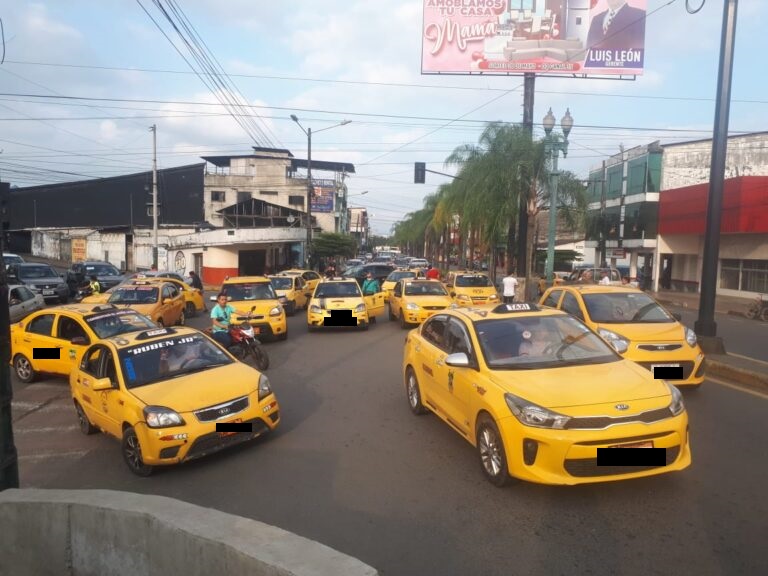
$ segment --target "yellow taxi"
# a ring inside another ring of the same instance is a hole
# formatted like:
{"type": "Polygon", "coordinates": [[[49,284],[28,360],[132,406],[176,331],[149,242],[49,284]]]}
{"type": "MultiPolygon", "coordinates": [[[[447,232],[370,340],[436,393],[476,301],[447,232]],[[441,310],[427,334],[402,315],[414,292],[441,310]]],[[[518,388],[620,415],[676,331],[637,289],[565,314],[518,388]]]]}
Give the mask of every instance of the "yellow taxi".
{"type": "Polygon", "coordinates": [[[309,298],[322,277],[318,272],[312,270],[298,269],[289,269],[279,272],[282,275],[300,276],[304,280],[306,289],[309,293],[309,298]]]}
{"type": "Polygon", "coordinates": [[[385,307],[383,292],[364,296],[356,280],[344,278],[321,279],[315,289],[309,303],[307,315],[308,329],[313,331],[323,327],[358,327],[363,330],[367,330],[370,323],[374,323],[378,317],[383,315],[385,307]]]}
{"type": "Polygon", "coordinates": [[[159,326],[184,325],[186,321],[185,306],[185,300],[183,295],[175,285],[169,281],[153,279],[133,280],[129,283],[118,285],[111,290],[107,303],[119,306],[128,306],[147,316],[159,326]]]}
{"type": "Polygon", "coordinates": [[[462,306],[468,306],[499,303],[500,301],[498,293],[490,279],[486,274],[474,272],[451,272],[446,280],[445,285],[457,305],[462,306]]]}
{"type": "Polygon", "coordinates": [[[268,276],[277,295],[280,303],[285,309],[288,316],[293,316],[297,309],[305,309],[311,294],[301,276],[297,275],[283,275],[280,274],[268,276]]]}
{"type": "Polygon", "coordinates": [[[187,283],[171,277],[155,276],[157,277],[148,277],[146,280],[157,282],[163,282],[173,284],[184,297],[185,307],[185,314],[187,318],[195,317],[201,312],[206,312],[206,307],[202,291],[189,285],[187,283]]]}
{"type": "Polygon", "coordinates": [[[545,292],[540,301],[542,305],[560,309],[580,319],[616,348],[625,357],[652,372],[656,367],[682,369],[682,379],[668,378],[676,386],[699,387],[704,380],[705,357],[698,344],[695,332],[681,324],[678,319],[647,294],[639,289],[627,286],[571,285],[551,288],[545,292]]]}
{"type": "Polygon", "coordinates": [[[187,327],[155,329],[119,335],[96,342],[86,349],[70,376],[70,388],[81,431],[88,435],[100,430],[121,440],[123,458],[130,470],[139,476],[148,476],[156,466],[186,462],[254,438],[275,429],[280,422],[279,407],[267,377],[251,367],[238,361],[201,332],[187,327]]]}
{"type": "Polygon", "coordinates": [[[132,309],[121,308],[111,305],[97,305],[80,303],[52,307],[34,312],[11,326],[10,334],[11,348],[11,361],[17,378],[24,383],[32,382],[40,373],[68,376],[86,346],[103,338],[134,331],[156,328],[149,318],[132,309]]]}
{"type": "MultiPolygon", "coordinates": [[[[229,278],[223,283],[221,291],[227,294],[230,305],[234,307],[237,315],[247,316],[254,307],[250,322],[259,337],[266,336],[285,341],[288,335],[285,309],[281,305],[270,279],[264,276],[243,276],[229,278]]],[[[211,300],[215,301],[216,297],[212,295],[211,300]]]]}
{"type": "Polygon", "coordinates": [[[616,481],[683,470],[691,464],[687,415],[680,390],[663,380],[657,380],[646,370],[624,358],[582,322],[560,311],[525,303],[451,309],[433,316],[407,335],[402,369],[409,408],[417,415],[432,411],[476,448],[484,476],[498,487],[507,484],[511,477],[537,483],[569,485],[605,481],[616,481]]]}
{"type": "Polygon", "coordinates": [[[382,283],[381,287],[384,293],[385,302],[389,302],[396,285],[399,280],[410,278],[418,278],[421,272],[417,270],[407,270],[399,269],[390,273],[382,283]]]}
{"type": "Polygon", "coordinates": [[[396,284],[389,302],[389,320],[399,320],[400,326],[404,329],[416,324],[420,324],[439,311],[443,310],[452,305],[453,301],[442,283],[431,280],[402,279],[396,284]]]}

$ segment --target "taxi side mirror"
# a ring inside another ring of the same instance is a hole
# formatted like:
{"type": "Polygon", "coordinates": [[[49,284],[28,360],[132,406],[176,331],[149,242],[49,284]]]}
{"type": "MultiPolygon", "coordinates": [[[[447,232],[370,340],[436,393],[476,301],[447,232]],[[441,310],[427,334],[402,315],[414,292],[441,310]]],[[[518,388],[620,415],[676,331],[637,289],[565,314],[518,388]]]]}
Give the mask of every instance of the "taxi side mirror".
{"type": "Polygon", "coordinates": [[[445,364],[449,366],[456,367],[470,367],[471,363],[466,353],[460,352],[448,355],[445,359],[445,364]]]}
{"type": "Polygon", "coordinates": [[[108,390],[113,388],[111,381],[108,377],[103,378],[95,379],[90,388],[94,391],[103,391],[108,390]]]}

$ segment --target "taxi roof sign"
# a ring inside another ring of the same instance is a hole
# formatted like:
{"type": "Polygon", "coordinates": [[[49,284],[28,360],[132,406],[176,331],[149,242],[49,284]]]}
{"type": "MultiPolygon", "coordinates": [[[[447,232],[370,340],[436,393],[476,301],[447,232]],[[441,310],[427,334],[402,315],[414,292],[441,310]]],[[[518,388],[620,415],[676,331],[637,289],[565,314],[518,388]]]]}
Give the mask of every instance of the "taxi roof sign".
{"type": "Polygon", "coordinates": [[[137,340],[144,340],[158,336],[165,335],[175,334],[177,332],[172,328],[158,328],[156,329],[148,330],[140,333],[134,338],[137,340]]]}
{"type": "Polygon", "coordinates": [[[501,304],[493,309],[493,313],[503,314],[519,312],[531,312],[540,311],[540,308],[536,304],[526,303],[507,303],[505,304],[501,304]]]}

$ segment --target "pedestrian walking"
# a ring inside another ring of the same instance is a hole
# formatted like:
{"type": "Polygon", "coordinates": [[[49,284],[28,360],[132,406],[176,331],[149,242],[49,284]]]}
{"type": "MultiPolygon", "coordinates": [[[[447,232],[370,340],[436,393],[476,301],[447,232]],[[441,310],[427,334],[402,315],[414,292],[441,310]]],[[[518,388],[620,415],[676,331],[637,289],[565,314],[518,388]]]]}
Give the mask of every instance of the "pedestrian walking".
{"type": "Polygon", "coordinates": [[[514,302],[515,297],[517,288],[519,283],[517,279],[511,271],[507,276],[504,277],[502,281],[503,285],[503,297],[504,303],[510,304],[514,302]]]}
{"type": "Polygon", "coordinates": [[[203,292],[203,285],[200,278],[195,271],[189,271],[190,282],[190,286],[203,292]]]}

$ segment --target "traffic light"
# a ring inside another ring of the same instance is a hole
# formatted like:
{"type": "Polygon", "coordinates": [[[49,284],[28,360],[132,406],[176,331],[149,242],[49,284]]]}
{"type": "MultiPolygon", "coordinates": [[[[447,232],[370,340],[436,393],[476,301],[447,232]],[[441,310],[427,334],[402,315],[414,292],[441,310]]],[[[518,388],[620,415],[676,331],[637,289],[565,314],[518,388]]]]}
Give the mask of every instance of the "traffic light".
{"type": "Polygon", "coordinates": [[[425,178],[426,170],[424,162],[416,162],[415,164],[414,183],[425,183],[425,178]]]}

